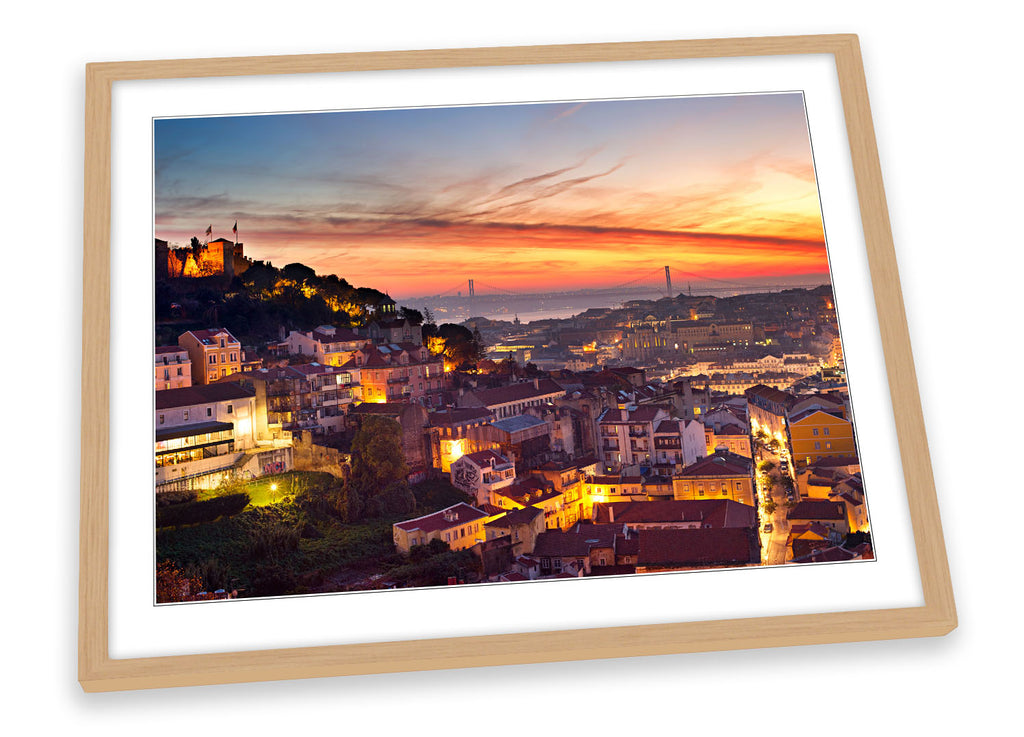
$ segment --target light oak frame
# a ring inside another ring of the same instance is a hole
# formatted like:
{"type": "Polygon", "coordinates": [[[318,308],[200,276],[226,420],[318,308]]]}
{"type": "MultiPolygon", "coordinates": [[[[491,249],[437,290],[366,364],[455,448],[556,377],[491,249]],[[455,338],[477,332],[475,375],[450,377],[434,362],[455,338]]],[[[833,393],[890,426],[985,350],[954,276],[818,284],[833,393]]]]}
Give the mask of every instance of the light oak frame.
{"type": "Polygon", "coordinates": [[[86,67],[83,359],[78,678],[88,692],[589,659],[946,635],[956,627],[956,615],[922,413],[858,41],[855,35],[806,36],[594,44],[98,63],[86,67]],[[898,437],[925,604],[911,608],[453,638],[112,660],[108,649],[109,418],[111,99],[113,81],[128,80],[615,61],[777,55],[784,54],[833,54],[836,63],[875,300],[880,320],[881,336],[898,437]]]}

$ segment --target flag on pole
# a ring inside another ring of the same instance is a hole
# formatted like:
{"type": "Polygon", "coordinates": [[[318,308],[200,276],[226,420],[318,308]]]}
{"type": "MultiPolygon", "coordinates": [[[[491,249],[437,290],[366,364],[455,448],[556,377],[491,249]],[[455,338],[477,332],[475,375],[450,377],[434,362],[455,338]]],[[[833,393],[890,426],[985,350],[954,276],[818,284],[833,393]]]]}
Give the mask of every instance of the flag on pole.
{"type": "Polygon", "coordinates": [[[236,221],[232,229],[233,234],[236,236],[237,236],[237,221],[236,221]]]}
{"type": "Polygon", "coordinates": [[[212,234],[212,224],[207,228],[206,233],[206,235],[209,236],[212,234]]]}

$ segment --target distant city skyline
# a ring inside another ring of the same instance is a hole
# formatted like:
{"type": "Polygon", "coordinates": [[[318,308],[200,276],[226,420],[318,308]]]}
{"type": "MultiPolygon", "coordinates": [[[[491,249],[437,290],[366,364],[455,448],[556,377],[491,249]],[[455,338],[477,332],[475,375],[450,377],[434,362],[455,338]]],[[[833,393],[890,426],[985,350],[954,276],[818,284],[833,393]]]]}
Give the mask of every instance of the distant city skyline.
{"type": "Polygon", "coordinates": [[[231,237],[234,223],[248,256],[281,266],[294,261],[403,298],[441,292],[468,277],[518,292],[611,287],[667,264],[712,279],[752,281],[806,276],[808,281],[828,281],[823,228],[801,93],[754,95],[195,118],[154,121],[156,237],[183,244],[212,228],[212,237],[231,237]]]}

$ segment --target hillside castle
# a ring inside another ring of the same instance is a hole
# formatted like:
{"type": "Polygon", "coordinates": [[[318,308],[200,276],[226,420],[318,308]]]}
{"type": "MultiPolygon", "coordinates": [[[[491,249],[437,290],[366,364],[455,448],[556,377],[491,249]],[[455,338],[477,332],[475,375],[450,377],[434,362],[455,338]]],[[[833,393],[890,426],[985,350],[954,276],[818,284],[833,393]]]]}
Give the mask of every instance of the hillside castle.
{"type": "Polygon", "coordinates": [[[155,238],[155,275],[158,280],[223,276],[230,279],[245,272],[252,261],[244,256],[243,245],[223,238],[208,241],[196,252],[190,247],[170,247],[168,241],[155,238]]]}

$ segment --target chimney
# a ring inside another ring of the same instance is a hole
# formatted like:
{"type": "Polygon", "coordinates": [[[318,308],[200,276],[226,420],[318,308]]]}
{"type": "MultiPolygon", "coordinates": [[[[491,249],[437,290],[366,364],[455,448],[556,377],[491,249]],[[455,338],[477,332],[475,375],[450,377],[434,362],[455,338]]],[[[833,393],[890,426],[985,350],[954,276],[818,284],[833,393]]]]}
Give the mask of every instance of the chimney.
{"type": "Polygon", "coordinates": [[[534,378],[533,382],[536,390],[539,390],[539,378],[534,378]]]}

